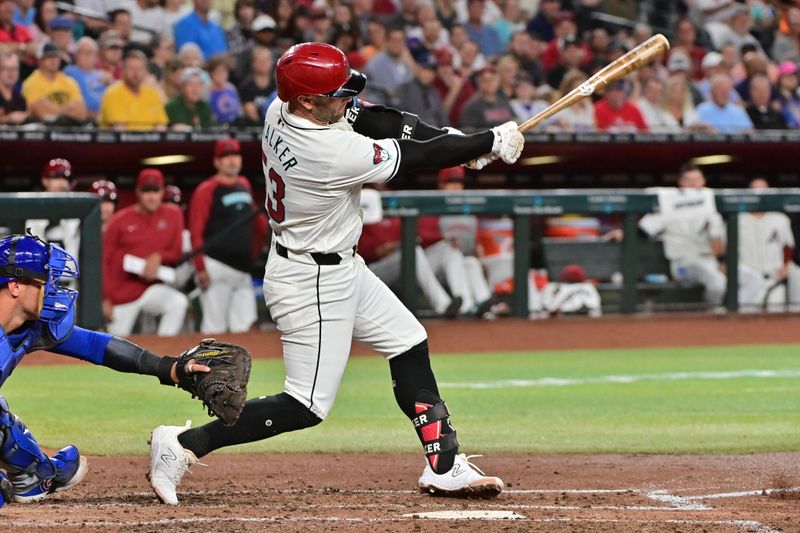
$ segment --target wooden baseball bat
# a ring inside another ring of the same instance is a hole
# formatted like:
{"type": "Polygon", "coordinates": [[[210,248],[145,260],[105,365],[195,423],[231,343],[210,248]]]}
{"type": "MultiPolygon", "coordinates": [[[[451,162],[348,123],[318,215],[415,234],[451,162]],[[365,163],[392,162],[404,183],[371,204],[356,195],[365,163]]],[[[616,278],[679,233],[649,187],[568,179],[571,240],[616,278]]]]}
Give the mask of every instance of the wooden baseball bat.
{"type": "Polygon", "coordinates": [[[583,98],[590,96],[599,88],[604,88],[628,74],[640,68],[668,50],[670,46],[666,37],[661,34],[657,34],[620,57],[596,73],[580,85],[551,105],[519,126],[518,131],[524,132],[549,118],[583,98]]]}

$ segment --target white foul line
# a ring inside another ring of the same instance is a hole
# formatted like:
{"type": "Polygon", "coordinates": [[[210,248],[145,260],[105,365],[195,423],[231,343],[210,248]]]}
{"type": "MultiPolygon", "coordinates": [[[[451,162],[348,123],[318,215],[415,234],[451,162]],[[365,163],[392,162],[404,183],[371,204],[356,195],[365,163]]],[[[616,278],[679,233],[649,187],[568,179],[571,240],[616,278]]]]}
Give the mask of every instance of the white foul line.
{"type": "Polygon", "coordinates": [[[766,379],[785,378],[800,378],[800,369],[768,370],[748,369],[750,370],[721,371],[674,372],[653,374],[610,375],[580,378],[545,377],[533,379],[513,379],[484,382],[442,382],[439,387],[469,389],[524,388],[531,387],[556,387],[593,384],[604,384],[608,383],[625,384],[647,381],[721,380],[726,380],[746,378],[766,379]]]}

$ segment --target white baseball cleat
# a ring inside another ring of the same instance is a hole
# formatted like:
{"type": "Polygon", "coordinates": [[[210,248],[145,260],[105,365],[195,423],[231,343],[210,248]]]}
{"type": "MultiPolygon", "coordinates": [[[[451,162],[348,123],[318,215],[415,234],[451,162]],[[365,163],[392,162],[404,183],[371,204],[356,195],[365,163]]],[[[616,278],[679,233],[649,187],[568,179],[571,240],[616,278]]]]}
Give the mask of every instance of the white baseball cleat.
{"type": "Polygon", "coordinates": [[[420,492],[436,496],[490,499],[495,497],[503,491],[504,483],[500,478],[486,475],[468,460],[474,457],[480,457],[480,455],[467,456],[463,453],[456,455],[453,467],[447,472],[443,474],[436,474],[426,460],[426,466],[419,480],[420,492]]]}
{"type": "Polygon", "coordinates": [[[153,430],[149,444],[151,444],[151,454],[150,469],[147,476],[153,489],[161,501],[166,504],[173,505],[178,505],[176,490],[183,476],[190,466],[199,461],[192,451],[181,447],[177,437],[191,427],[191,421],[187,420],[185,426],[159,426],[153,430]]]}

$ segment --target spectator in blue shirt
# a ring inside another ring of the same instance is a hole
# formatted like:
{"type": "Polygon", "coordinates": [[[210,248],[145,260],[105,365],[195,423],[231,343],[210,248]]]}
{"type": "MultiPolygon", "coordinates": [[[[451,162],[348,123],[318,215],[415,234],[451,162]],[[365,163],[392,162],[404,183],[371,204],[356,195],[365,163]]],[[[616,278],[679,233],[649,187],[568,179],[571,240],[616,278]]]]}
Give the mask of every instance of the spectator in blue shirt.
{"type": "Polygon", "coordinates": [[[475,41],[478,44],[482,54],[487,57],[492,57],[497,56],[504,51],[504,46],[495,27],[483,24],[482,19],[484,11],[484,0],[468,0],[468,20],[464,27],[471,40],[475,41]]]}
{"type": "Polygon", "coordinates": [[[205,60],[216,54],[223,54],[227,52],[227,44],[224,31],[219,25],[208,18],[212,0],[194,0],[194,11],[176,23],[174,29],[174,36],[177,50],[186,42],[194,42],[199,46],[203,53],[205,60]]]}
{"type": "Polygon", "coordinates": [[[102,98],[108,86],[113,80],[109,73],[97,68],[99,51],[96,41],[88,37],[83,37],[76,43],[75,60],[75,65],[69,65],[64,69],[64,73],[76,81],[80,89],[89,114],[89,118],[94,121],[97,115],[102,98]]]}
{"type": "Polygon", "coordinates": [[[714,128],[717,132],[730,134],[745,133],[753,129],[752,121],[743,108],[735,104],[730,103],[730,96],[733,86],[730,76],[726,74],[716,74],[711,80],[711,99],[697,106],[698,121],[714,128]]]}
{"type": "Polygon", "coordinates": [[[209,89],[210,102],[215,122],[219,124],[228,124],[234,122],[242,116],[243,112],[242,106],[238,92],[235,86],[229,82],[229,75],[230,71],[226,56],[222,55],[218,55],[211,58],[208,62],[206,71],[210,74],[211,82],[209,89]]]}

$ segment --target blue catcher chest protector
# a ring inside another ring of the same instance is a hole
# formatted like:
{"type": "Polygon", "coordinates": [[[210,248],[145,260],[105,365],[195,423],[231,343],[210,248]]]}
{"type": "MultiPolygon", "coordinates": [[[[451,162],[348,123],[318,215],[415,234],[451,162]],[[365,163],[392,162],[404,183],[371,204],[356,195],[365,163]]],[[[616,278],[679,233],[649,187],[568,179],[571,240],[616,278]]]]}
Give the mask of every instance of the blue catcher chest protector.
{"type": "Polygon", "coordinates": [[[73,256],[58,245],[48,243],[33,235],[10,235],[0,240],[0,286],[16,279],[27,279],[42,282],[42,295],[39,319],[53,340],[57,342],[63,341],[69,334],[74,324],[75,312],[75,303],[78,294],[76,290],[61,286],[62,280],[79,276],[78,266],[73,256]]]}

